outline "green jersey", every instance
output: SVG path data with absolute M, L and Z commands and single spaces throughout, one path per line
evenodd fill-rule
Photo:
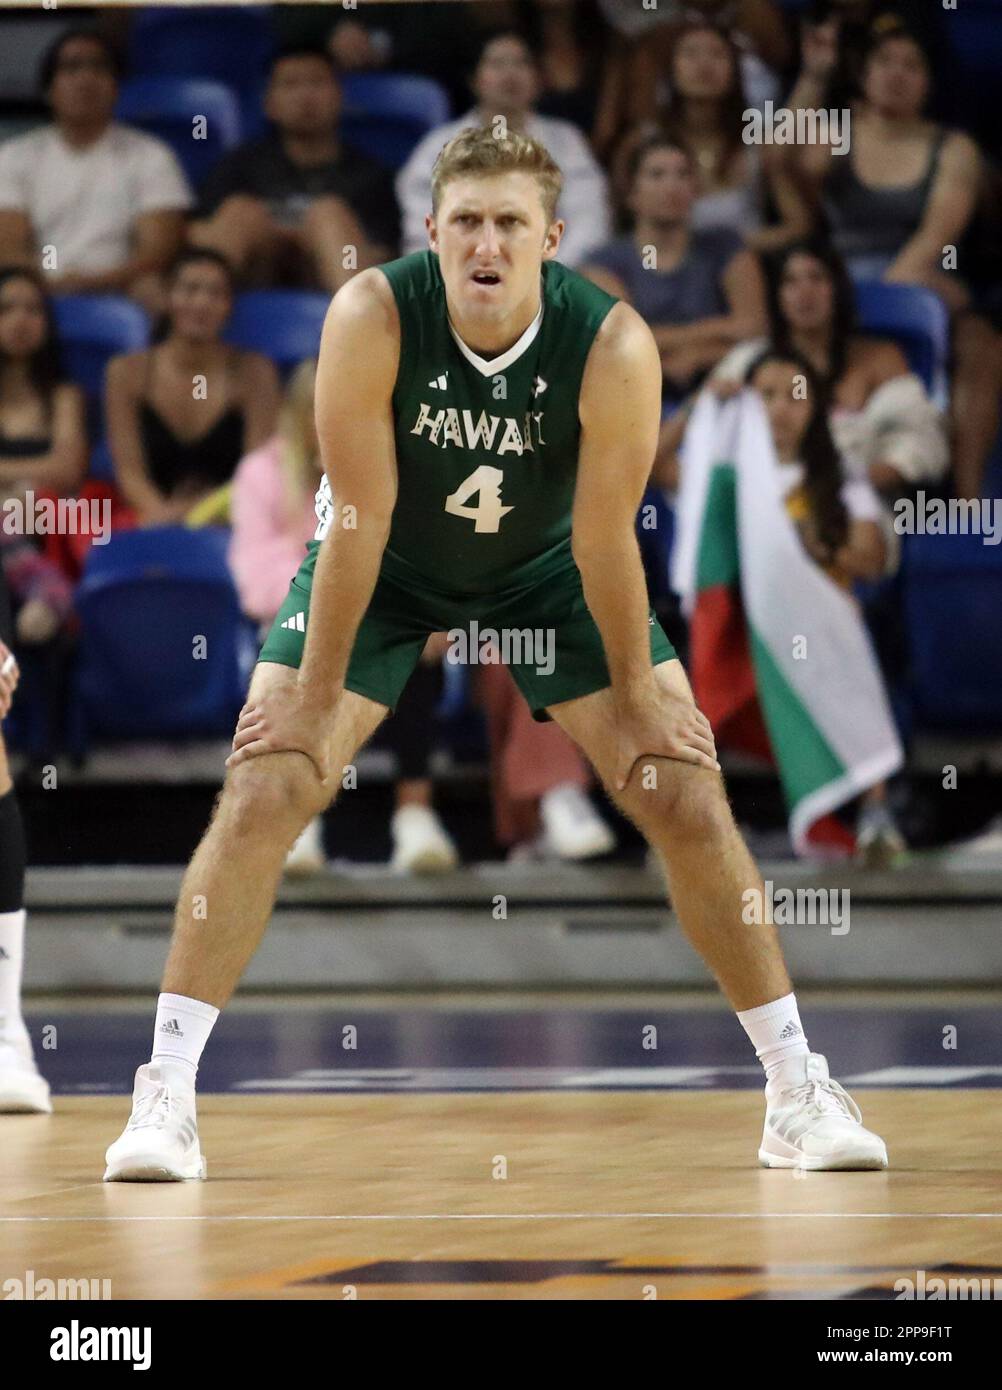
M 481 358 L 456 336 L 449 319 L 438 255 L 426 250 L 382 265 L 398 306 L 401 337 L 399 367 L 393 396 L 398 492 L 381 570 L 395 581 L 455 595 L 483 595 L 527 585 L 570 565 L 571 514 L 580 442 L 579 397 L 583 370 L 595 335 L 616 300 L 556 261 L 543 262 L 540 313 L 513 346 L 490 361 Z M 320 539 L 328 530 L 334 503 L 325 477 L 317 502 Z

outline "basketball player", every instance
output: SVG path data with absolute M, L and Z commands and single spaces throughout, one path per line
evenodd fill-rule
M 132 1119 L 107 1152 L 105 1180 L 164 1180 L 206 1176 L 196 1128 L 195 1077 L 203 1046 L 265 930 L 288 849 L 307 822 L 332 800 L 345 768 L 395 704 L 431 631 L 530 629 L 553 642 L 552 662 L 530 643 L 511 670 L 537 719 L 553 718 L 591 759 L 610 794 L 663 858 L 679 920 L 735 1009 L 766 1071 L 766 1122 L 758 1158 L 768 1166 L 817 1169 L 883 1168 L 887 1150 L 807 1043 L 774 930 L 742 923 L 743 893 L 764 887 L 731 817 L 708 722 L 695 706 L 682 666 L 649 607 L 634 525 L 659 436 L 661 371 L 653 336 L 638 314 L 557 262 L 563 223 L 554 217 L 562 176 L 545 149 L 527 137 L 467 129 L 444 147 L 435 166 L 428 250 L 359 274 L 334 297 L 323 332 L 316 389 L 317 423 L 327 477 L 317 498 L 320 527 L 264 646 L 238 724 L 215 817 L 185 876 L 155 1024 L 152 1060 L 137 1071 Z

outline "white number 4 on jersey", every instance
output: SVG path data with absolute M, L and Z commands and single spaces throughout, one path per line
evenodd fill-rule
M 450 514 L 474 520 L 476 533 L 498 533 L 501 518 L 514 508 L 501 505 L 500 490 L 504 475 L 500 469 L 487 465 L 481 465 L 471 473 L 445 501 L 445 510 Z M 475 493 L 480 494 L 476 507 L 465 505 Z

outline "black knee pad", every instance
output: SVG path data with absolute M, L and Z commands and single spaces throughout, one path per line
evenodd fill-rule
M 26 857 L 26 844 L 22 819 L 16 793 L 13 788 L 0 798 L 0 913 L 19 911 L 23 904 Z

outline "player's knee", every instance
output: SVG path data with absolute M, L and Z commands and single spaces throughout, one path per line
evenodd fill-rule
M 711 843 L 733 829 L 733 820 L 722 780 L 718 773 L 691 765 L 657 759 L 632 796 L 631 813 L 643 831 L 656 837 L 667 835 L 674 844 L 693 843 Z
M 235 833 L 247 836 L 262 835 L 294 839 L 308 822 L 323 809 L 327 801 L 314 768 L 305 755 L 278 753 L 253 758 L 235 767 L 230 774 L 223 795 L 221 808 Z

